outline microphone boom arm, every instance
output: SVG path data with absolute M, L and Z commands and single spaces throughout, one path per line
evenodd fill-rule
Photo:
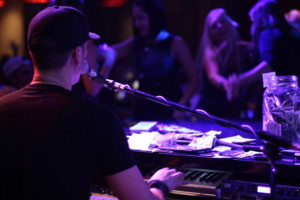
M 179 111 L 188 112 L 196 116 L 210 120 L 225 127 L 228 127 L 235 128 L 242 131 L 252 134 L 254 134 L 256 138 L 260 141 L 262 140 L 266 140 L 275 144 L 280 144 L 280 146 L 287 148 L 294 148 L 299 149 L 298 145 L 297 144 L 287 140 L 284 140 L 280 137 L 275 135 L 271 135 L 270 133 L 263 131 L 254 131 L 248 128 L 247 126 L 238 124 L 212 115 L 203 110 L 192 110 L 187 107 L 181 105 L 166 99 L 161 96 L 155 96 L 138 90 L 132 89 L 129 85 L 116 82 L 112 80 L 106 79 L 104 84 L 107 88 L 112 89 L 115 91 L 121 90 L 132 94 L 140 98 L 150 100 L 164 105 L 172 108 Z
M 104 85 L 106 87 L 115 91 L 122 90 L 120 91 L 125 91 L 134 95 L 140 98 L 153 101 L 172 108 L 176 110 L 188 112 L 196 116 L 211 120 L 225 127 L 230 127 L 235 128 L 242 131 L 253 134 L 262 145 L 261 149 L 266 156 L 267 160 L 270 165 L 270 184 L 271 190 L 270 197 L 274 196 L 273 195 L 274 189 L 274 175 L 277 171 L 275 164 L 275 156 L 273 152 L 275 152 L 278 150 L 278 146 L 267 143 L 261 140 L 266 140 L 287 148 L 295 148 L 294 144 L 281 138 L 277 136 L 271 135 L 269 133 L 262 131 L 255 132 L 250 125 L 240 125 L 214 116 L 207 113 L 206 111 L 202 110 L 195 111 L 190 109 L 189 108 L 173 102 L 166 99 L 160 96 L 154 96 L 138 90 L 132 89 L 129 85 L 116 82 L 112 80 L 106 79 Z M 240 145 L 226 145 L 233 147 L 240 148 Z M 223 143 L 219 140 L 217 141 L 221 144 L 225 144 Z
M 279 146 L 287 148 L 291 148 L 295 149 L 300 150 L 300 144 L 295 143 L 282 138 L 278 136 L 272 135 L 270 133 L 263 131 L 254 131 L 251 126 L 244 124 L 240 125 L 218 117 L 211 115 L 203 110 L 192 110 L 187 107 L 181 105 L 168 100 L 161 96 L 154 96 L 138 90 L 132 89 L 129 85 L 116 82 L 112 80 L 102 78 L 104 79 L 104 86 L 115 91 L 121 90 L 132 94 L 140 98 L 156 102 L 161 104 L 172 108 L 179 111 L 188 112 L 198 117 L 208 119 L 212 121 L 225 127 L 230 127 L 235 128 L 242 131 L 253 134 L 262 145 L 261 149 L 265 155 L 270 165 L 270 189 L 271 187 L 270 197 L 272 198 L 274 194 L 275 183 L 274 182 L 274 175 L 277 171 L 275 164 L 275 160 L 279 150 Z M 240 148 L 240 145 L 228 145 L 233 147 Z M 220 140 L 217 141 L 221 144 L 223 143 Z M 267 142 L 262 141 L 266 140 Z
M 132 94 L 140 98 L 149 100 L 172 108 L 173 109 L 185 112 L 188 112 L 198 117 L 204 118 L 213 121 L 218 124 L 225 127 L 231 127 L 249 133 L 254 134 L 258 141 L 264 144 L 265 143 L 261 140 L 265 140 L 278 145 L 285 148 L 291 148 L 295 149 L 300 150 L 300 144 L 291 141 L 285 140 L 278 136 L 272 135 L 270 133 L 263 131 L 254 131 L 251 127 L 251 129 L 246 125 L 240 125 L 224 119 L 211 115 L 203 110 L 192 110 L 187 107 L 181 105 L 168 100 L 161 96 L 154 96 L 138 90 L 133 89 L 128 85 L 119 83 L 113 80 L 106 79 L 99 74 L 91 68 L 86 61 L 82 69 L 82 74 L 87 75 L 90 79 L 95 81 L 100 84 L 104 84 L 105 87 L 111 89 L 115 91 L 122 90 Z

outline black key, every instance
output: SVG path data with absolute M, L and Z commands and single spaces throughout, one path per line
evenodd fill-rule
M 199 182 L 204 181 L 204 180 L 206 177 L 207 176 L 211 173 L 208 172 L 204 172 L 199 178 Z

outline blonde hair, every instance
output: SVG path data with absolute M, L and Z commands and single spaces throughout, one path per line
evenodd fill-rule
M 205 55 L 210 54 L 215 55 L 217 59 L 220 64 L 220 68 L 221 72 L 225 69 L 222 69 L 225 67 L 227 63 L 229 58 L 231 54 L 236 54 L 237 64 L 238 66 L 239 64 L 239 58 L 238 54 L 237 41 L 239 40 L 239 36 L 236 27 L 238 24 L 231 19 L 226 13 L 226 11 L 222 8 L 217 8 L 212 10 L 208 13 L 208 14 L 205 21 L 203 33 L 199 46 L 196 61 L 197 59 L 197 63 L 202 69 L 203 62 Z M 226 42 L 228 46 L 228 50 L 224 58 L 225 59 L 222 59 L 220 54 L 219 49 L 221 45 L 214 41 L 210 33 L 211 25 L 216 21 L 223 17 L 229 25 L 229 32 L 227 35 Z M 238 68 L 240 68 L 239 65 Z
M 285 17 L 288 23 L 292 26 L 297 30 L 298 30 L 299 33 L 300 31 L 300 10 L 294 9 L 290 10 L 287 14 L 286 12 Z

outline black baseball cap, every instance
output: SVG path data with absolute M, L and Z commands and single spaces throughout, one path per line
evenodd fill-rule
M 55 6 L 48 7 L 38 13 L 31 21 L 29 25 L 28 32 L 28 47 L 31 52 L 35 53 L 42 52 L 46 53 L 57 52 L 62 52 L 70 50 L 75 48 L 81 45 L 85 42 L 90 39 L 98 39 L 101 37 L 95 33 L 90 32 L 90 29 L 88 21 L 85 15 L 80 11 L 72 7 L 68 6 L 59 6 L 55 5 Z

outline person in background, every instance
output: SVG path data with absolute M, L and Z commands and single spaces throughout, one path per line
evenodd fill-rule
M 117 52 L 117 60 L 127 60 L 127 64 L 119 67 L 123 69 L 124 78 L 128 83 L 132 83 L 132 88 L 157 96 L 162 96 L 166 99 L 181 104 L 179 105 L 188 106 L 190 98 L 192 97 L 199 87 L 198 74 L 195 63 L 187 46 L 182 38 L 167 31 L 167 23 L 163 5 L 160 0 L 135 0 L 132 7 L 133 29 L 134 35 L 119 44 L 111 45 Z M 184 112 L 175 111 L 163 105 L 153 102 L 136 98 L 134 109 L 134 114 L 135 120 L 152 120 L 178 118 L 184 117 Z M 181 88 L 185 83 L 185 89 Z M 127 74 L 126 70 L 130 71 Z
M 100 39 L 97 34 L 89 32 L 89 24 L 84 14 L 73 7 L 61 6 L 52 6 L 40 11 L 30 22 L 28 30 L 28 45 L 34 68 L 34 76 L 31 83 L 15 92 L 0 98 L 0 124 L 1 128 L 0 137 L 0 199 L 7 200 L 89 200 L 91 183 L 96 166 L 98 165 L 106 181 L 116 196 L 124 200 L 144 200 L 165 199 L 169 191 L 182 183 L 183 173 L 178 172 L 174 169 L 164 168 L 156 172 L 146 184 L 129 149 L 123 128 L 113 112 L 105 106 L 94 103 L 71 92 L 73 85 L 78 82 L 86 64 L 86 60 L 88 52 L 87 47 L 89 39 Z
M 1 67 L 0 75 L 0 97 L 1 97 L 12 92 L 16 90 L 14 87 L 6 85 L 6 82 L 5 77 L 3 73 L 3 69 L 2 71 L 4 64 L 11 58 L 7 55 L 3 55 L 0 60 L 0 69 Z
M 115 62 L 116 54 L 115 50 L 106 44 L 99 44 L 99 40 L 90 40 L 87 47 L 88 49 L 87 61 L 90 67 L 93 69 L 105 78 L 108 78 L 113 67 Z M 101 90 L 103 89 L 104 85 L 91 80 L 87 76 L 82 76 L 79 82 L 73 86 L 73 91 L 90 100 L 94 102 L 99 102 L 98 96 Z M 49 6 L 58 5 L 71 6 L 83 12 L 85 11 L 85 6 L 84 1 L 80 0 L 52 0 L 49 2 Z
M 276 0 L 260 0 L 252 7 L 249 13 L 252 23 L 251 31 L 252 39 L 252 46 L 259 58 L 259 64 L 252 69 L 239 75 L 237 78 L 231 79 L 227 85 L 227 92 L 229 95 L 233 95 L 236 87 L 243 87 L 251 84 L 254 82 L 262 79 L 262 74 L 272 71 L 276 71 L 276 75 L 295 75 L 299 77 L 300 73 L 299 67 L 300 59 L 300 37 L 298 32 L 294 28 L 289 25 L 284 16 L 284 14 L 280 5 Z
M 16 89 L 11 86 L 6 85 L 2 84 L 0 84 L 0 97 L 4 96 L 10 93 L 15 91 Z
M 19 46 L 13 41 L 9 42 L 12 52 L 13 58 L 10 57 L 12 56 L 6 55 L 6 54 L 1 57 L 0 62 L 0 97 L 1 97 L 10 93 L 30 83 L 31 80 L 33 75 L 33 71 L 31 61 L 20 56 L 17 56 L 19 50 Z M 3 68 L 6 63 L 8 64 L 4 67 L 7 69 L 3 70 Z M 5 75 L 4 73 L 5 70 Z
M 32 81 L 33 75 L 33 69 L 31 60 L 29 58 L 25 58 L 21 56 L 17 56 L 10 58 L 4 65 L 2 70 L 4 76 L 6 80 L 6 84 L 15 88 L 15 89 L 19 89 L 22 88 L 27 85 Z
M 230 117 L 235 118 L 240 117 L 242 111 L 246 106 L 246 88 L 235 88 L 241 91 L 232 91 L 243 93 L 237 97 L 237 95 L 227 96 L 225 85 L 228 78 L 235 79 L 237 75 L 250 68 L 251 64 L 251 58 L 248 49 L 248 42 L 240 40 L 240 39 L 237 29 L 238 24 L 229 17 L 224 9 L 220 8 L 217 8 L 210 11 L 207 16 L 205 21 L 204 30 L 200 43 L 197 58 L 197 63 L 203 71 L 202 73 L 203 81 L 203 86 L 201 92 L 201 97 L 198 106 L 199 108 L 204 110 L 211 114 L 224 117 Z
M 287 14 L 286 12 L 285 17 L 288 23 L 292 26 L 300 33 L 300 10 L 294 9 L 290 10 Z

